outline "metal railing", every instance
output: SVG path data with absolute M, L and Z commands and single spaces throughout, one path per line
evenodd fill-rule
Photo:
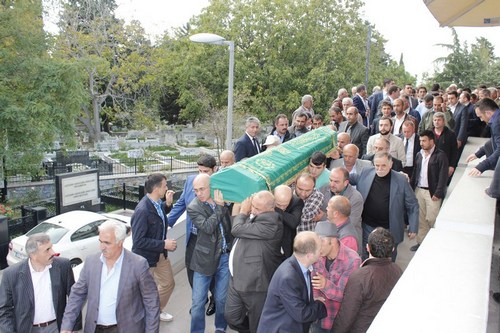
M 195 169 L 197 165 L 196 162 L 199 156 L 159 156 L 152 158 L 123 158 L 119 160 L 113 159 L 109 157 L 104 157 L 101 159 L 91 159 L 85 164 L 78 163 L 78 164 L 59 165 L 55 162 L 45 162 L 42 166 L 13 170 L 6 170 L 6 179 L 8 184 L 38 181 L 53 180 L 56 175 L 61 174 L 81 171 L 91 169 L 98 169 L 101 176 L 106 175 L 125 175 L 146 173 L 159 172 L 171 172 L 175 170 L 190 169 Z M 39 170 L 34 172 L 32 170 Z

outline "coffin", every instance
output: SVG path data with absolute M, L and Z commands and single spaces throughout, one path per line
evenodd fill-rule
M 305 133 L 299 137 L 257 155 L 251 158 L 241 161 L 212 175 L 211 178 L 211 191 L 217 189 L 221 190 L 225 201 L 234 202 L 241 202 L 252 194 L 262 190 L 272 190 L 279 185 L 292 183 L 295 179 L 308 165 L 309 159 L 313 152 L 320 151 L 327 154 L 337 147 L 337 133 L 327 126 Z

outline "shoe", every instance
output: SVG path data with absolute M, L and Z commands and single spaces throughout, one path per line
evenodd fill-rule
M 169 322 L 173 320 L 173 316 L 170 314 L 166 312 L 161 312 L 160 315 L 160 320 L 162 321 Z
M 496 292 L 495 294 L 494 292 L 492 296 L 494 300 L 498 303 L 500 303 L 500 292 Z
M 417 244 L 415 245 L 411 247 L 410 246 L 410 251 L 414 251 L 413 252 L 417 251 L 420 246 L 420 244 Z
M 215 312 L 216 308 L 214 298 L 212 295 L 210 298 L 210 301 L 206 311 L 206 315 L 209 316 L 213 315 Z

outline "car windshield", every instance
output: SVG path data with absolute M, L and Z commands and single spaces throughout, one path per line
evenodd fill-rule
M 26 236 L 28 236 L 32 235 L 36 233 L 44 233 L 50 236 L 50 237 L 52 244 L 56 244 L 69 230 L 61 226 L 50 223 L 42 222 L 27 233 Z

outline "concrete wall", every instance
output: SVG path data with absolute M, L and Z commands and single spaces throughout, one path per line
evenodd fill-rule
M 400 333 L 445 332 L 462 333 L 487 332 L 490 279 L 496 204 L 496 200 L 487 196 L 484 191 L 491 182 L 493 171 L 488 171 L 473 179 L 467 174 L 479 161 L 474 161 L 468 165 L 464 162 L 468 156 L 487 140 L 478 138 L 470 138 L 462 155 L 454 177 L 440 211 L 434 228 L 430 231 L 372 324 L 368 332 Z

